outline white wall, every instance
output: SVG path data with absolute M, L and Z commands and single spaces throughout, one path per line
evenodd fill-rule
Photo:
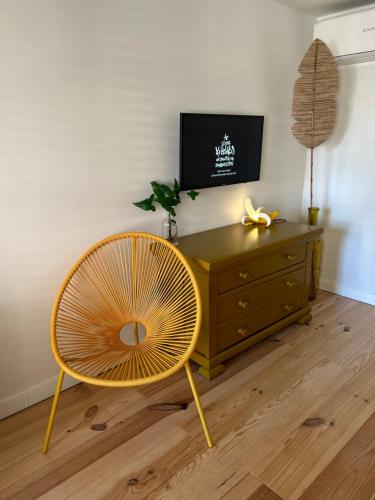
M 340 91 L 338 97 L 338 108 L 337 125 L 331 138 L 316 150 L 315 161 L 315 180 L 317 205 L 321 207 L 321 222 L 324 228 L 321 276 L 320 283 L 321 288 L 346 296 L 375 305 L 375 165 L 374 161 L 375 151 L 374 135 L 375 123 L 375 62 L 339 67 Z
M 251 194 L 257 203 L 280 208 L 283 216 L 293 219 L 300 217 L 305 151 L 290 134 L 292 90 L 298 64 L 312 38 L 313 18 L 269 0 L 34 0 L 3 0 L 1 4 L 0 29 L 1 78 L 0 83 L 0 223 L 2 238 L 0 249 L 1 275 L 0 293 L 1 313 L 0 414 L 5 416 L 53 393 L 57 369 L 49 349 L 49 316 L 55 293 L 66 271 L 87 247 L 104 236 L 126 230 L 145 230 L 158 232 L 163 213 L 145 214 L 131 204 L 149 194 L 148 182 L 153 179 L 168 181 L 178 174 L 179 111 L 265 114 L 265 130 L 261 182 L 205 190 L 194 204 L 187 200 L 178 212 L 179 232 L 189 233 L 235 222 L 242 216 L 244 196 Z

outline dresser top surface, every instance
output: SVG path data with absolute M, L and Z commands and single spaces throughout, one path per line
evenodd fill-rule
M 308 241 L 318 238 L 323 228 L 292 222 L 272 224 L 269 228 L 258 225 L 244 226 L 240 223 L 209 230 L 185 236 L 179 238 L 179 249 L 186 255 L 201 261 L 205 262 L 210 265 L 224 261 L 242 254 L 247 254 L 251 252 L 261 253 L 263 249 L 281 246 L 290 242 L 292 246 L 299 241 Z

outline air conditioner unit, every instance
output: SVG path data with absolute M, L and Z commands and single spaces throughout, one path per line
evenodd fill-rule
M 319 38 L 327 44 L 336 60 L 340 64 L 350 64 L 375 60 L 375 3 L 370 8 L 356 9 L 336 15 L 319 18 L 314 29 L 314 38 Z

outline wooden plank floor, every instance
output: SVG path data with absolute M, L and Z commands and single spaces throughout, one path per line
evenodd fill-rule
M 40 452 L 51 401 L 45 401 L 0 422 L 0 499 L 131 499 L 258 499 L 375 500 L 375 307 L 321 291 L 313 307 L 313 319 L 309 325 L 293 325 L 227 363 L 227 372 L 210 382 L 195 374 L 215 446 L 207 450 L 194 403 L 183 370 L 169 380 L 137 389 L 111 389 L 80 385 L 65 391 L 61 397 L 49 453 L 45 457 Z M 161 406 L 157 403 L 187 403 L 189 406 Z

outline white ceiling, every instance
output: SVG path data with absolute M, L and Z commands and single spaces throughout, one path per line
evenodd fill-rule
M 315 16 L 322 16 L 330 14 L 344 10 L 363 6 L 367 5 L 374 4 L 374 0 L 277 0 L 278 2 L 283 4 L 305 12 Z

